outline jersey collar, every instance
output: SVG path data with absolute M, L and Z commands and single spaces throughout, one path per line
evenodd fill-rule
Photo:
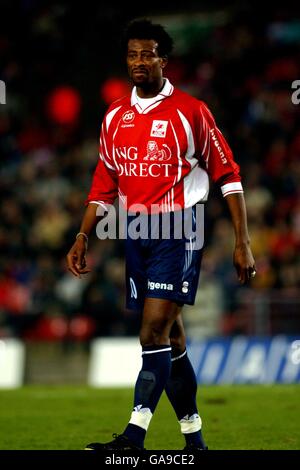
M 157 102 L 162 100 L 169 96 L 171 96 L 174 90 L 173 86 L 167 78 L 164 78 L 165 83 L 162 89 L 158 95 L 157 94 L 156 99 L 153 103 L 157 103 Z M 138 102 L 136 87 L 135 85 L 132 90 L 131 97 L 131 106 L 135 106 L 139 103 Z

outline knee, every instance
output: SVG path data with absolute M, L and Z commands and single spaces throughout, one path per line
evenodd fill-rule
M 154 322 L 149 324 L 143 325 L 140 332 L 140 342 L 142 346 L 159 345 L 169 344 L 170 339 L 169 338 L 169 333 L 168 329 L 164 323 L 160 322 Z

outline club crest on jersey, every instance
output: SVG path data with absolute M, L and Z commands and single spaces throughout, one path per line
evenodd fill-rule
M 135 115 L 134 111 L 130 110 L 128 110 L 122 115 L 122 119 L 125 124 L 129 124 L 130 123 L 134 120 L 135 116 Z
M 148 141 L 147 146 L 147 153 L 143 160 L 158 161 L 166 161 L 170 159 L 171 157 L 171 151 L 169 147 L 165 144 L 161 144 L 163 148 L 159 149 L 159 147 L 156 141 Z
M 157 137 L 164 138 L 166 135 L 167 128 L 168 124 L 168 121 L 160 120 L 153 120 L 150 136 L 153 137 Z

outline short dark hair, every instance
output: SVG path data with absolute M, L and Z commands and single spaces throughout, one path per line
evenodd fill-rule
M 128 51 L 127 50 L 128 42 L 131 39 L 149 39 L 155 40 L 158 44 L 158 48 L 157 50 L 160 57 L 168 56 L 172 52 L 173 46 L 173 40 L 170 35 L 166 32 L 165 28 L 160 24 L 155 24 L 150 20 L 146 18 L 141 18 L 139 19 L 135 19 L 129 22 L 126 27 L 124 32 L 123 41 L 124 50 Z

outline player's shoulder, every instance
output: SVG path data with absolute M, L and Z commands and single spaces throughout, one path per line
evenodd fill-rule
M 124 107 L 126 107 L 130 106 L 130 95 L 126 95 L 114 101 L 110 104 L 106 111 L 106 115 L 112 112 L 113 111 L 117 111 Z
M 114 127 L 110 125 L 114 122 L 118 122 L 120 118 L 130 107 L 130 95 L 126 95 L 116 100 L 109 105 L 104 114 L 104 116 L 103 121 L 106 122 L 106 127 Z
M 198 113 L 202 110 L 206 111 L 210 109 L 209 108 L 207 104 L 202 100 L 188 93 L 183 90 L 178 88 L 174 88 L 174 92 L 173 95 L 179 106 L 193 113 L 194 112 Z

